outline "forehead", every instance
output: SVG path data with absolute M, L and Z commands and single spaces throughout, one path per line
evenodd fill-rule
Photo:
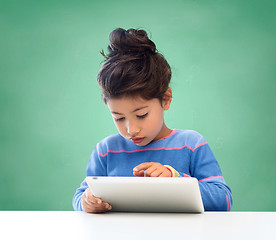
M 120 98 L 116 98 L 110 99 L 107 103 L 108 106 L 111 111 L 116 111 L 120 112 L 125 111 L 134 111 L 135 109 L 147 106 L 147 107 L 151 107 L 155 106 L 156 102 L 158 103 L 160 101 L 157 99 L 146 100 L 140 97 L 122 97 Z

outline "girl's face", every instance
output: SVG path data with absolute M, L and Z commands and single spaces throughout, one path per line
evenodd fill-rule
M 120 134 L 125 138 L 140 146 L 144 146 L 150 143 L 150 142 L 158 140 L 170 134 L 171 130 L 167 128 L 164 122 L 164 110 L 168 110 L 171 102 L 171 97 L 163 101 L 162 106 L 159 99 L 145 100 L 141 98 L 123 97 L 118 99 L 110 99 L 107 104 L 114 120 L 114 122 Z

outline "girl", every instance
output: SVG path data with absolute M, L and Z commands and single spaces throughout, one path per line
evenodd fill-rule
M 102 91 L 102 99 L 109 109 L 120 134 L 109 136 L 98 143 L 91 155 L 87 168 L 87 176 L 131 176 L 144 177 L 195 177 L 199 180 L 199 184 L 205 211 L 230 211 L 232 204 L 232 196 L 230 188 L 226 185 L 219 166 L 208 144 L 200 134 L 191 130 L 168 129 L 164 121 L 164 111 L 169 109 L 172 98 L 172 91 L 169 85 L 171 77 L 171 68 L 163 56 L 157 52 L 155 44 L 149 39 L 145 30 L 132 29 L 126 30 L 119 28 L 111 32 L 107 56 L 102 51 L 105 61 L 100 70 L 97 79 Z M 113 206 L 92 195 L 87 183 L 83 181 L 73 197 L 73 209 L 93 213 L 109 211 Z

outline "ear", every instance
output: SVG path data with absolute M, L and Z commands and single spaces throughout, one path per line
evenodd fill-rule
M 170 106 L 172 99 L 172 89 L 169 87 L 165 93 L 163 99 L 163 103 L 162 101 L 163 108 L 164 110 L 168 110 L 170 107 Z

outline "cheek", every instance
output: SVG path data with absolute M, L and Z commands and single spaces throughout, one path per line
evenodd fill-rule
M 114 123 L 117 129 L 121 135 L 124 135 L 125 134 L 124 125 L 121 123 L 119 123 L 114 120 Z
M 164 118 L 164 114 L 163 116 L 162 112 L 159 112 L 155 114 L 154 117 L 153 117 L 149 120 L 147 124 L 147 128 L 149 128 L 152 132 L 157 131 L 158 131 L 158 130 L 163 124 Z

